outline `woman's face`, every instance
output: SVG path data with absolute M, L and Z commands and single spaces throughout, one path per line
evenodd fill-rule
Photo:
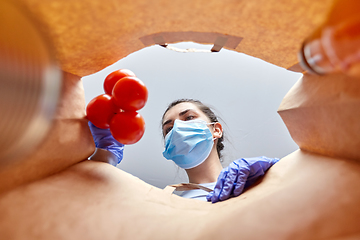
M 162 126 L 163 134 L 164 138 L 168 132 L 172 129 L 174 122 L 177 119 L 184 121 L 187 121 L 197 119 L 203 120 L 209 123 L 210 123 L 210 119 L 194 104 L 189 102 L 184 102 L 176 105 L 169 110 L 164 116 Z

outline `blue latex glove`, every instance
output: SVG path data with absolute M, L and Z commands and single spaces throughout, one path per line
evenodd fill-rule
M 116 165 L 120 163 L 123 158 L 123 155 L 124 145 L 119 142 L 113 138 L 111 134 L 109 129 L 101 129 L 93 125 L 89 120 L 88 124 L 90 128 L 96 147 L 99 148 L 106 150 L 112 153 L 116 156 L 118 161 Z
M 234 161 L 227 167 L 222 170 L 218 178 L 214 191 L 210 192 L 207 196 L 207 200 L 213 203 L 220 201 L 226 200 L 232 196 L 237 196 L 241 194 L 245 188 L 250 186 L 257 181 L 259 177 L 263 176 L 268 169 L 274 164 L 280 160 L 277 158 L 269 158 L 262 156 L 263 157 L 245 158 L 239 159 Z

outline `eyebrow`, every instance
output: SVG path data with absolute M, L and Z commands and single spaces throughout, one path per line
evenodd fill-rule
M 184 115 L 189 111 L 193 109 L 188 109 L 181 111 L 179 114 L 179 116 L 182 116 Z M 172 122 L 171 118 L 170 120 L 165 121 L 162 126 L 164 127 L 166 125 Z

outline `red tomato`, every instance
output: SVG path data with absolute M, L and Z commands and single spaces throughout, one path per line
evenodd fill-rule
M 132 71 L 125 69 L 119 69 L 121 70 L 117 70 L 111 73 L 105 78 L 104 83 L 104 89 L 105 93 L 111 95 L 112 93 L 113 88 L 117 81 L 124 77 L 131 76 L 135 77 L 135 75 Z
M 90 101 L 86 108 L 86 111 L 88 120 L 92 122 L 96 127 L 104 129 L 109 128 L 109 124 L 111 119 L 115 114 L 115 113 L 120 111 L 116 105 L 114 103 L 111 96 L 107 94 L 103 94 L 96 97 Z
M 148 91 L 144 83 L 139 79 L 135 77 L 124 77 L 117 82 L 114 87 L 112 94 L 115 104 L 125 111 L 136 111 L 142 108 L 146 103 L 148 96 Z
M 113 117 L 110 122 L 110 131 L 113 137 L 118 141 L 123 144 L 133 144 L 139 141 L 143 135 L 145 130 L 145 122 L 143 118 L 139 113 L 135 112 L 120 112 Z

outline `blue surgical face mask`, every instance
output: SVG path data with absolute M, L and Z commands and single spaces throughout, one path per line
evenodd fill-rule
M 202 120 L 197 120 L 183 121 L 176 119 L 173 126 L 172 130 L 166 135 L 165 140 L 165 149 L 163 152 L 164 157 L 169 160 L 173 160 L 179 167 L 186 169 L 194 168 L 204 162 L 210 154 L 214 143 L 212 134 L 210 130 L 207 125 L 211 124 L 213 123 L 208 123 Z

